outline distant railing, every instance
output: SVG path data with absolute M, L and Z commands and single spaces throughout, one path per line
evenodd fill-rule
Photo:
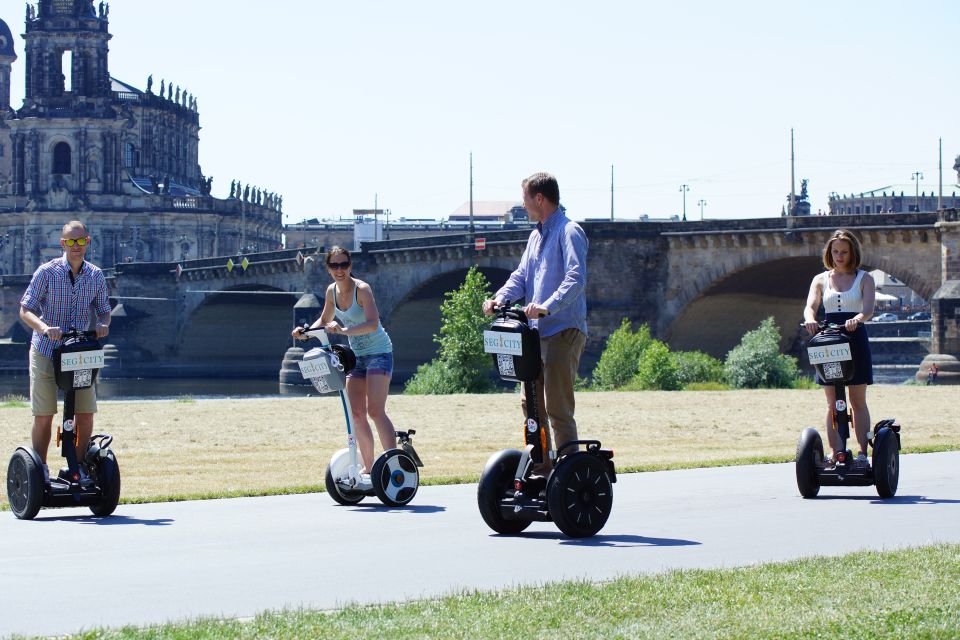
M 132 92 L 126 92 L 114 91 L 113 95 L 115 99 L 123 101 L 140 101 L 140 94 Z

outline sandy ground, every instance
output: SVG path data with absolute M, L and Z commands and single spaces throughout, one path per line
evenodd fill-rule
M 335 450 L 345 446 L 345 426 L 338 396 L 303 398 L 130 401 L 101 402 L 95 432 L 115 435 L 114 448 L 121 466 L 124 499 L 269 490 L 322 485 L 326 462 Z M 820 390 L 758 390 L 754 391 L 604 392 L 578 394 L 577 416 L 581 437 L 596 438 L 615 451 L 615 463 L 621 469 L 773 456 L 785 460 L 793 457 L 800 430 L 807 425 L 822 428 L 826 405 Z M 414 443 L 426 466 L 421 471 L 424 479 L 477 478 L 491 452 L 522 446 L 519 394 L 436 396 L 390 396 L 387 408 L 398 429 L 417 429 Z M 905 450 L 934 446 L 960 448 L 959 394 L 957 387 L 893 386 L 873 386 L 868 396 L 873 422 L 888 416 L 900 419 Z M 30 408 L 0 408 L 0 450 L 6 455 L 29 440 Z M 51 448 L 52 467 L 57 469 L 63 458 Z

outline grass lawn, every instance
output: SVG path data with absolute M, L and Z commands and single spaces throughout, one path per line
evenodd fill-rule
M 329 455 L 344 446 L 345 430 L 340 400 L 336 395 L 306 398 L 127 401 L 101 401 L 95 431 L 112 434 L 122 474 L 124 502 L 320 491 Z M 792 460 L 800 430 L 807 425 L 821 428 L 827 407 L 821 390 L 757 390 L 753 391 L 595 392 L 577 394 L 577 415 L 581 437 L 596 438 L 615 450 L 618 471 L 630 471 Z M 398 429 L 416 429 L 415 445 L 426 466 L 421 471 L 424 484 L 476 480 L 491 453 L 507 448 L 519 448 L 522 442 L 519 395 L 507 393 L 490 395 L 391 396 L 386 407 Z M 956 387 L 872 386 L 868 395 L 873 421 L 893 416 L 901 420 L 904 452 L 960 449 L 960 421 L 956 421 Z M 30 406 L 9 402 L 0 406 L 0 451 L 8 457 L 19 444 L 29 442 Z M 63 460 L 51 447 L 50 458 L 54 470 Z M 6 507 L 6 492 L 2 492 L 0 508 Z
M 348 607 L 334 612 L 296 611 L 268 612 L 246 621 L 202 620 L 180 625 L 87 632 L 77 637 L 86 639 L 115 638 L 199 639 L 254 638 L 322 638 L 327 639 L 402 638 L 625 638 L 957 638 L 960 634 L 960 544 L 885 552 L 860 552 L 836 558 L 820 558 L 726 570 L 683 570 L 656 576 L 626 577 L 605 583 L 570 582 L 489 593 L 463 593 L 435 600 L 380 606 Z

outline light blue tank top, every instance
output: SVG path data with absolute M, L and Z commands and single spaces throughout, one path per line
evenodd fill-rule
M 348 336 L 349 345 L 356 355 L 360 356 L 384 353 L 392 353 L 392 343 L 387 333 L 378 321 L 377 329 L 371 333 Z M 357 301 L 358 287 L 354 285 L 354 296 L 351 306 L 346 310 L 342 310 L 337 306 L 336 299 L 337 288 L 334 283 L 335 294 L 334 301 L 335 317 L 347 328 L 363 324 L 366 320 L 363 309 Z

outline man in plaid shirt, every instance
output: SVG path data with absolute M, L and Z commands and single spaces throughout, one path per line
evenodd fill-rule
M 60 345 L 62 334 L 72 328 L 88 331 L 92 321 L 92 311 L 96 316 L 96 333 L 98 338 L 108 336 L 111 310 L 104 276 L 100 269 L 83 258 L 91 241 L 84 224 L 78 221 L 70 221 L 62 228 L 60 245 L 64 250 L 64 256 L 50 261 L 38 267 L 20 303 L 20 319 L 34 330 L 30 349 L 30 390 L 33 419 L 32 444 L 44 464 L 45 479 L 50 478 L 46 462 L 53 418 L 57 411 L 57 389 L 52 358 L 54 349 Z M 93 415 L 96 411 L 95 388 L 91 387 L 76 391 L 74 421 L 79 440 L 78 445 L 81 460 L 93 431 Z

